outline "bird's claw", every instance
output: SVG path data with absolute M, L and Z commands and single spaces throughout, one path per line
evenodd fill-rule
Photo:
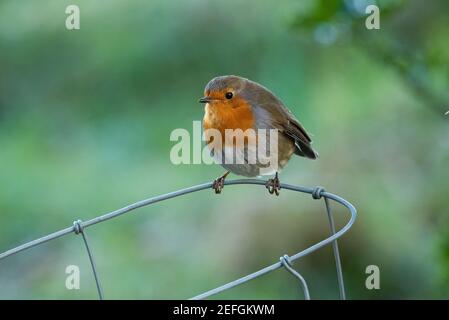
M 212 187 L 215 191 L 216 194 L 220 194 L 224 186 L 224 181 L 226 180 L 222 177 L 220 177 L 213 181 Z
M 216 194 L 220 194 L 224 186 L 225 179 L 229 173 L 230 172 L 226 172 L 224 175 L 214 180 L 212 184 L 212 189 L 214 189 Z
M 279 196 L 279 193 L 281 188 L 279 179 L 277 173 L 275 177 L 276 178 L 269 179 L 266 184 L 266 188 L 267 188 L 269 193 L 272 194 L 276 194 L 274 195 Z

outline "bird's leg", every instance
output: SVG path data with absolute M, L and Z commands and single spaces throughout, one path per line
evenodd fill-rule
M 224 186 L 224 182 L 226 177 L 229 175 L 230 171 L 228 171 L 220 177 L 214 180 L 213 185 L 212 183 L 212 188 L 214 189 L 216 194 L 220 194 Z
M 271 194 L 275 193 L 277 197 L 279 194 L 279 192 L 281 188 L 280 183 L 280 181 L 278 177 L 278 172 L 276 172 L 275 176 L 273 179 L 269 179 L 266 184 L 266 188 L 267 188 L 269 193 Z

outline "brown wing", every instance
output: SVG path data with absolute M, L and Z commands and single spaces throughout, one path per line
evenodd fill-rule
M 316 159 L 318 155 L 311 146 L 311 142 L 312 142 L 310 137 L 300 123 L 294 118 L 289 117 L 286 124 L 283 127 L 287 135 L 294 139 L 296 147 L 295 154 L 306 157 L 312 159 Z
M 295 150 L 295 154 L 312 159 L 316 159 L 319 155 L 311 148 L 311 138 L 304 128 L 291 112 L 291 111 L 286 108 L 281 101 L 274 96 L 269 90 L 263 87 L 263 90 L 260 90 L 261 85 L 255 84 L 259 86 L 257 93 L 257 99 L 254 99 L 254 95 L 250 98 L 252 101 L 252 105 L 255 106 L 254 111 L 257 115 L 258 122 L 260 127 L 276 128 L 294 141 L 296 147 Z

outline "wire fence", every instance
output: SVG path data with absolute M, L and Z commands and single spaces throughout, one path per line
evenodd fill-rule
M 355 221 L 357 212 L 354 206 L 346 200 L 334 194 L 327 192 L 321 187 L 309 188 L 311 187 L 295 186 L 281 183 L 281 189 L 284 189 L 304 193 L 311 194 L 313 199 L 324 199 L 325 207 L 327 212 L 330 231 L 330 236 L 323 240 L 291 256 L 285 254 L 280 257 L 280 261 L 266 267 L 248 275 L 193 297 L 192 300 L 204 299 L 220 293 L 255 279 L 280 268 L 284 268 L 299 280 L 299 283 L 304 293 L 304 299 L 310 299 L 310 295 L 306 281 L 302 275 L 293 268 L 293 262 L 327 245 L 332 243 L 338 283 L 340 299 L 346 299 L 345 289 L 339 249 L 337 240 L 351 228 Z M 137 202 L 117 210 L 107 213 L 86 221 L 76 220 L 71 226 L 26 243 L 11 249 L 0 254 L 0 260 L 19 253 L 25 250 L 72 233 L 82 236 L 90 262 L 100 300 L 104 298 L 103 292 L 93 253 L 86 234 L 86 228 L 107 221 L 139 208 L 184 195 L 212 188 L 212 183 L 205 183 L 198 185 L 183 189 L 173 192 L 150 198 Z M 329 200 L 331 200 L 342 205 L 348 209 L 350 214 L 350 218 L 346 225 L 336 232 L 332 211 Z M 240 179 L 236 180 L 225 181 L 224 185 L 260 185 L 265 187 L 267 181 L 256 179 Z

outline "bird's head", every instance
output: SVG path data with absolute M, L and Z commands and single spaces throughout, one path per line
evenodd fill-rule
M 199 101 L 201 103 L 208 103 L 211 105 L 216 106 L 229 107 L 236 108 L 240 106 L 244 99 L 244 91 L 247 84 L 249 80 L 241 77 L 230 75 L 225 76 L 221 76 L 213 78 L 206 86 L 204 92 L 204 97 L 200 98 Z

